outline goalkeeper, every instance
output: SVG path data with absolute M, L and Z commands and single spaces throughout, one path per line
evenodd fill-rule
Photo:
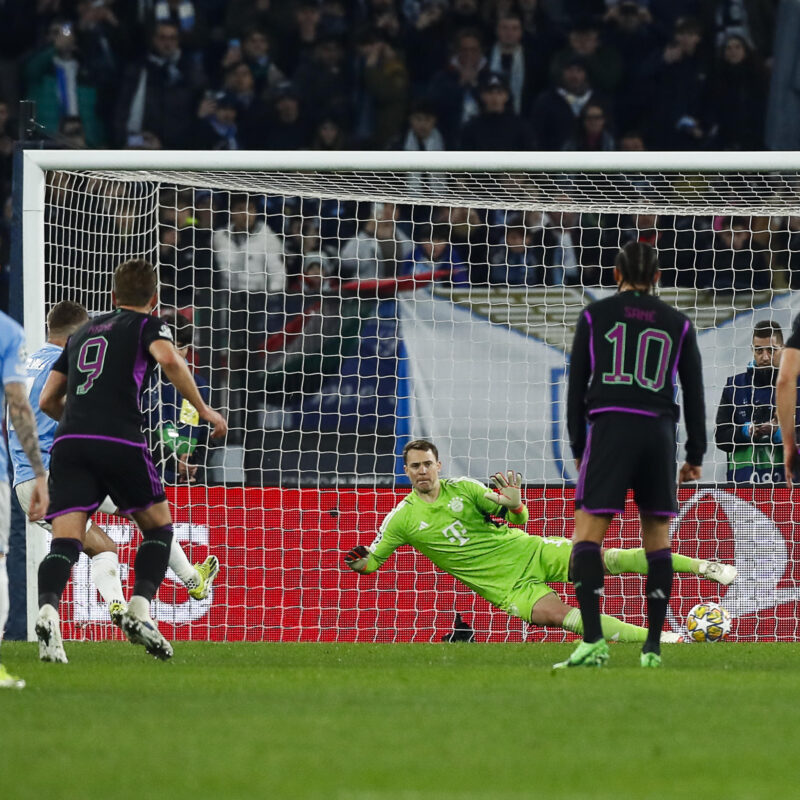
M 547 583 L 570 581 L 569 568 L 572 543 L 569 539 L 531 536 L 520 529 L 494 522 L 492 517 L 504 517 L 507 522 L 523 526 L 528 520 L 528 511 L 521 499 L 521 475 L 511 472 L 492 476 L 499 493 L 470 478 L 441 479 L 437 448 L 430 442 L 416 439 L 403 449 L 404 467 L 413 489 L 385 518 L 371 547 L 357 546 L 347 553 L 344 564 L 361 575 L 376 571 L 400 545 L 409 544 L 437 565 L 504 612 L 539 626 L 557 626 L 579 635 L 583 633 L 580 610 L 564 603 Z M 672 554 L 674 571 L 691 573 L 728 585 L 737 575 L 735 566 Z M 606 570 L 610 575 L 625 572 L 647 574 L 647 561 L 643 549 L 605 549 L 603 555 Z M 602 614 L 602 631 L 605 639 L 626 642 L 645 642 L 648 630 Z M 662 632 L 662 642 L 680 641 L 677 633 Z

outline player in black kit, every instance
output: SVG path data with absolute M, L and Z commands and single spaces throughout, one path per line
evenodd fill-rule
M 131 642 L 143 645 L 148 653 L 164 660 L 172 656 L 172 648 L 149 615 L 149 605 L 165 575 L 172 537 L 172 519 L 160 478 L 150 456 L 142 429 L 144 420 L 140 407 L 142 393 L 156 365 L 213 428 L 212 437 L 223 436 L 227 430 L 226 420 L 203 401 L 186 363 L 174 347 L 169 327 L 150 313 L 157 303 L 157 283 L 153 265 L 142 259 L 122 263 L 115 269 L 112 299 L 115 311 L 91 319 L 71 336 L 40 393 L 40 408 L 59 422 L 55 435 L 50 464 L 50 506 L 45 519 L 52 521 L 53 542 L 39 569 L 39 614 L 36 627 L 42 661 L 66 661 L 60 636 L 58 606 L 70 573 L 81 552 L 87 519 L 109 495 L 123 514 L 132 516 L 144 535 L 135 558 L 135 583 L 129 605 L 122 618 L 122 628 Z
M 575 527 L 572 572 L 584 627 L 584 640 L 566 661 L 555 667 L 602 666 L 608 658 L 608 648 L 601 631 L 599 601 L 605 581 L 600 547 L 613 515 L 623 511 L 627 491 L 632 488 L 640 515 L 642 536 L 648 562 L 647 595 L 648 637 L 642 649 L 641 664 L 646 667 L 660 667 L 660 635 L 665 619 L 673 579 L 669 532 L 669 519 L 677 514 L 676 471 L 676 425 L 681 411 L 676 402 L 676 376 L 680 376 L 687 433 L 686 458 L 679 475 L 680 482 L 699 480 L 706 446 L 705 415 L 701 362 L 694 329 L 688 318 L 650 293 L 660 276 L 656 253 L 649 245 L 631 241 L 618 255 L 614 266 L 619 293 L 588 305 L 578 319 L 572 348 L 567 401 L 568 433 L 579 474 L 575 495 Z

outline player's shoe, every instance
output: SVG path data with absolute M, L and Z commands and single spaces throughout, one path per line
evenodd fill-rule
M 135 616 L 129 608 L 123 612 L 120 626 L 128 639 L 133 644 L 139 644 L 143 645 L 147 653 L 161 660 L 167 660 L 173 656 L 173 648 L 160 632 L 156 624 L 152 619 Z
M 653 652 L 642 652 L 640 658 L 641 667 L 646 668 L 659 668 L 662 664 L 661 655 Z
M 0 664 L 0 688 L 6 688 L 21 689 L 25 687 L 25 681 L 22 679 L 8 672 L 7 668 L 2 664 Z
M 605 664 L 609 657 L 608 645 L 604 639 L 600 639 L 599 641 L 592 643 L 581 642 L 567 660 L 554 664 L 552 669 L 559 669 L 573 667 L 601 667 Z
M 199 585 L 188 590 L 189 596 L 196 600 L 202 600 L 208 597 L 215 578 L 219 571 L 219 562 L 217 557 L 213 555 L 209 555 L 204 562 L 193 565 L 201 577 L 201 581 Z
M 682 634 L 671 631 L 662 631 L 660 637 L 660 641 L 662 644 L 666 643 L 670 644 L 675 643 L 682 643 L 686 641 Z
M 39 646 L 39 659 L 46 662 L 69 663 L 64 649 L 60 629 L 60 621 L 57 610 L 51 605 L 45 604 L 40 608 L 38 617 L 35 626 L 35 630 Z
M 108 604 L 108 609 L 111 620 L 114 625 L 122 629 L 122 618 L 126 608 L 125 604 L 120 601 L 113 601 Z
M 738 571 L 736 567 L 730 564 L 726 564 L 721 562 L 706 560 L 701 560 L 699 566 L 699 576 L 706 578 L 726 586 L 732 583 L 738 575 Z

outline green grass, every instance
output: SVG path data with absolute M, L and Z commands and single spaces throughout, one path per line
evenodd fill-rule
M 607 669 L 551 673 L 550 664 L 567 656 L 572 645 L 483 645 L 221 644 L 177 643 L 174 661 L 161 664 L 125 643 L 66 643 L 69 665 L 39 664 L 33 644 L 6 642 L 2 660 L 29 683 L 22 692 L 0 691 L 0 796 L 9 800 L 76 798 L 107 800 L 253 798 L 451 799 L 670 798 L 748 800 L 797 796 L 797 721 L 800 704 L 800 644 L 677 645 L 664 648 L 664 667 L 661 671 L 639 669 L 636 645 L 614 645 Z

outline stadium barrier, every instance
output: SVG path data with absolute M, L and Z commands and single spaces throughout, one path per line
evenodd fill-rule
M 181 487 L 168 490 L 176 511 L 176 535 L 186 544 L 191 560 L 200 561 L 211 551 L 220 556 L 221 568 L 210 600 L 192 601 L 174 575 L 163 584 L 153 611 L 167 637 L 179 640 L 246 641 L 298 641 L 431 642 L 450 632 L 457 611 L 474 628 L 477 641 L 562 641 L 566 635 L 558 629 L 527 628 L 520 620 L 510 618 L 432 566 L 427 559 L 404 547 L 375 575 L 358 576 L 343 568 L 342 552 L 358 543 L 369 544 L 381 519 L 406 492 L 387 489 L 348 489 L 337 490 Z M 702 599 L 721 602 L 734 617 L 731 640 L 798 640 L 800 557 L 794 533 L 800 512 L 790 490 L 782 488 L 707 488 L 680 490 L 681 513 L 673 525 L 673 549 L 685 555 L 736 563 L 739 579 L 728 588 L 690 575 L 677 576 L 667 623 L 678 631 L 689 608 Z M 88 562 L 82 555 L 62 606 L 65 638 L 95 640 L 120 637 L 89 580 Z M 531 514 L 527 532 L 547 536 L 572 536 L 572 489 L 529 487 L 525 493 Z M 615 576 L 606 579 L 605 611 L 637 624 L 646 625 L 641 576 Z M 118 543 L 125 590 L 131 589 L 130 566 L 138 536 L 127 521 L 99 516 L 98 520 Z M 629 499 L 624 516 L 614 521 L 605 544 L 610 547 L 639 547 L 636 508 Z M 553 585 L 567 602 L 575 603 L 571 586 Z

